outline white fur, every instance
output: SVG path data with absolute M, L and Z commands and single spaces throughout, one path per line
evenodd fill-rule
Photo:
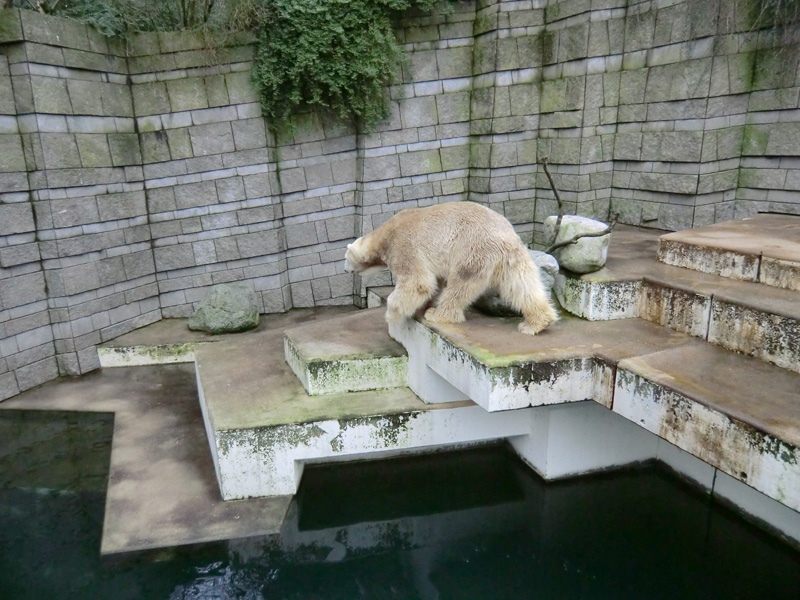
M 407 209 L 397 214 L 378 229 L 358 239 L 347 247 L 345 269 L 363 275 L 388 267 L 396 278 L 396 288 L 389 297 L 386 318 L 390 322 L 411 316 L 433 298 L 437 291 L 439 280 L 447 281 L 435 305 L 425 313 L 425 319 L 440 323 L 455 323 L 464 321 L 464 310 L 487 290 L 496 290 L 499 296 L 523 314 L 524 320 L 519 326 L 520 332 L 534 335 L 558 319 L 541 285 L 538 268 L 510 224 L 505 218 L 483 206 L 467 202 L 456 202 L 419 209 Z

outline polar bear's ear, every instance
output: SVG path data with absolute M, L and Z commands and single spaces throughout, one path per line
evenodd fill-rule
M 350 249 L 353 245 L 352 243 L 348 243 L 346 247 L 348 248 L 346 249 Z

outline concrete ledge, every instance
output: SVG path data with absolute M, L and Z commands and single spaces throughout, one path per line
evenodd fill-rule
M 755 360 L 735 355 L 713 347 L 694 346 L 677 351 L 669 350 L 621 361 L 618 366 L 614 397 L 614 411 L 733 477 L 796 511 L 800 509 L 800 406 L 797 402 L 800 380 L 798 376 Z M 703 376 L 688 377 L 693 370 Z
M 595 273 L 579 276 L 561 273 L 556 277 L 555 292 L 565 310 L 589 320 L 611 320 L 638 317 L 708 341 L 730 350 L 744 353 L 793 371 L 800 372 L 800 296 L 797 292 L 664 264 L 657 260 L 654 234 L 628 228 L 614 233 L 607 267 Z M 789 278 L 784 271 L 781 276 Z
M 284 339 L 284 350 L 287 363 L 310 395 L 329 394 L 401 387 L 406 386 L 407 359 L 404 349 L 388 336 L 384 319 L 384 309 L 371 309 L 336 319 L 316 322 L 287 330 Z
M 735 354 L 638 319 L 589 323 L 567 318 L 535 337 L 515 336 L 514 323 L 470 314 L 465 324 L 445 326 L 413 321 L 390 325 L 390 333 L 405 345 L 409 355 L 409 385 L 421 398 L 431 402 L 447 386 L 491 412 L 539 405 L 555 410 L 573 401 L 591 400 L 607 409 L 792 509 L 800 511 L 800 376 L 756 359 Z M 541 456 L 561 447 L 554 465 L 569 463 L 569 439 L 578 447 L 593 436 L 592 426 L 603 427 L 600 414 L 591 418 L 589 427 L 573 414 L 568 425 L 555 435 L 550 425 L 544 429 L 562 441 L 541 446 L 543 431 L 535 418 L 529 436 L 511 443 L 532 466 L 551 464 Z M 603 453 L 602 463 L 617 464 L 610 445 Z M 657 454 L 644 439 L 641 455 Z M 548 467 L 542 475 L 552 479 L 562 474 Z M 602 467 L 581 458 L 586 471 Z M 619 432 L 632 447 L 635 435 Z M 590 447 L 603 446 L 595 441 Z
M 761 214 L 744 219 L 725 222 L 699 228 L 675 232 L 662 236 L 659 242 L 658 259 L 667 264 L 739 280 L 755 282 L 774 287 L 800 291 L 800 217 L 788 215 Z

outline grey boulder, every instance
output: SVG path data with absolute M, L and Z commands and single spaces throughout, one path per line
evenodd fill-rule
M 582 238 L 575 243 L 555 250 L 554 254 L 562 268 L 577 273 L 589 273 L 599 270 L 606 264 L 608 248 L 610 241 L 610 233 L 599 237 Z M 544 226 L 544 239 L 553 244 L 567 240 L 579 234 L 595 233 L 606 229 L 607 225 L 603 222 L 576 215 L 564 215 L 557 240 L 553 240 L 557 216 L 550 216 L 545 219 Z
M 225 284 L 219 284 L 214 286 L 206 293 L 199 306 L 188 322 L 189 329 L 200 330 L 215 334 L 240 332 L 256 327 L 259 322 L 259 310 L 255 292 L 248 288 L 239 285 Z

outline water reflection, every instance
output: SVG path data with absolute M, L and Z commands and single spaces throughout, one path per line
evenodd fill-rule
M 502 446 L 379 462 L 308 468 L 280 536 L 236 540 L 191 548 L 175 548 L 104 560 L 99 551 L 112 422 L 110 415 L 2 411 L 0 423 L 0 598 L 31 600 L 57 598 L 266 600 L 517 599 L 725 598 L 797 598 L 800 587 L 800 555 L 683 484 L 656 466 L 546 485 Z

